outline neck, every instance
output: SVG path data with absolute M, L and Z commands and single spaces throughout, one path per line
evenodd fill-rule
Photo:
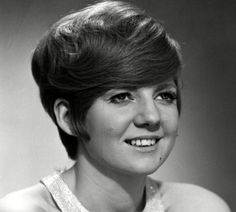
M 96 168 L 92 165 L 82 156 L 77 160 L 78 161 L 70 171 L 70 179 L 74 178 L 70 186 L 73 192 L 84 206 L 90 211 L 98 211 L 121 212 L 119 211 L 133 212 L 142 211 L 144 205 L 144 201 L 145 176 L 132 176 L 128 174 L 120 173 L 116 173 L 112 170 L 107 169 L 106 171 L 102 171 Z

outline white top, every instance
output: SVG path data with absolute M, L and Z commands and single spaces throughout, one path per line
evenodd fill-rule
M 62 179 L 60 176 L 60 174 L 55 172 L 55 173 L 46 177 L 41 180 L 41 182 L 47 189 L 52 196 L 52 197 L 55 201 L 62 212 L 89 212 L 81 203 L 72 192 L 67 185 Z M 146 185 L 146 203 L 143 212 L 164 212 L 164 207 L 161 201 L 160 197 L 159 188 L 159 184 L 151 178 L 147 178 Z

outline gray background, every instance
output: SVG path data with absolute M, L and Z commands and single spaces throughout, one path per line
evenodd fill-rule
M 183 94 L 183 109 L 179 134 L 174 151 L 162 168 L 154 174 L 155 178 L 171 181 L 187 182 L 198 184 L 216 192 L 225 199 L 234 211 L 236 207 L 235 199 L 236 195 L 236 170 L 235 166 L 236 154 L 235 124 L 236 120 L 236 102 L 235 98 L 236 86 L 235 60 L 236 52 L 236 2 L 232 0 L 206 0 L 202 1 L 186 0 L 132 0 L 138 5 L 144 8 L 152 15 L 163 21 L 164 25 L 169 33 L 178 40 L 182 47 L 185 64 L 183 72 L 184 87 Z M 19 189 L 33 184 L 56 168 L 60 168 L 71 164 L 58 138 L 56 129 L 41 107 L 36 86 L 33 81 L 30 69 L 30 59 L 32 51 L 39 39 L 51 24 L 70 11 L 80 8 L 93 1 L 71 0 L 64 1 L 60 0 L 0 0 L 0 197 L 11 191 Z

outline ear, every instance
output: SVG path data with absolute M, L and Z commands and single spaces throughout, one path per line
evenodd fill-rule
M 72 133 L 70 119 L 69 105 L 68 101 L 67 101 L 63 99 L 57 99 L 54 104 L 54 114 L 55 114 L 58 126 L 66 133 L 70 135 L 74 136 L 73 131 Z

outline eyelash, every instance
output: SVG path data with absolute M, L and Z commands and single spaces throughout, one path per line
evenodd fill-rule
M 127 92 L 123 92 L 125 93 L 120 93 L 111 97 L 110 100 L 110 102 L 114 104 L 118 104 L 125 103 L 125 102 L 135 100 L 133 99 L 131 94 Z M 128 98 L 127 100 L 126 98 L 127 96 Z M 124 98 L 122 98 L 123 96 Z
M 162 99 L 160 100 L 163 100 L 167 102 L 168 103 L 173 103 L 177 98 L 177 93 L 173 91 L 162 91 L 164 92 L 160 92 L 157 97 L 160 96 L 161 96 Z
M 120 93 L 111 97 L 110 100 L 111 103 L 115 104 L 119 104 L 126 103 L 130 101 L 132 101 L 135 99 L 132 96 L 132 94 L 128 92 L 123 92 L 125 93 Z M 158 93 L 157 97 L 154 98 L 157 100 L 159 100 L 158 97 L 161 97 L 161 101 L 164 101 L 169 104 L 173 103 L 177 98 L 177 96 L 176 92 L 172 91 L 165 91 Z

